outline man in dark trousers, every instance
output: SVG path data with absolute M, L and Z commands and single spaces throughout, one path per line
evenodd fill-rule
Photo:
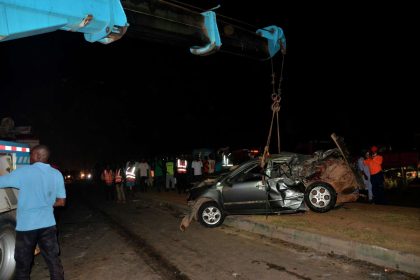
M 365 160 L 365 164 L 369 167 L 370 175 L 370 179 L 372 187 L 373 197 L 373 202 L 377 204 L 386 204 L 386 201 L 384 193 L 384 175 L 382 169 L 383 157 L 378 154 L 378 148 L 375 146 L 371 146 L 370 157 Z
M 54 206 L 64 206 L 66 195 L 63 176 L 57 169 L 53 168 L 47 163 L 49 158 L 50 152 L 47 146 L 39 145 L 32 149 L 31 154 L 31 165 L 19 168 L 7 175 L 0 177 L 0 188 L 11 187 L 19 189 L 17 212 L 16 239 L 15 253 L 16 267 L 16 279 L 30 279 L 31 265 L 33 260 L 35 248 L 38 242 L 41 253 L 47 264 L 50 272 L 50 278 L 55 280 L 60 279 L 64 279 L 64 273 L 59 254 L 59 245 L 57 239 L 57 235 L 56 222 L 54 216 Z

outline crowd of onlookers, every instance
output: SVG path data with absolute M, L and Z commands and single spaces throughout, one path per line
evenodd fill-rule
M 122 203 L 133 197 L 138 192 L 144 192 L 153 191 L 160 192 L 177 191 L 179 194 L 184 193 L 196 183 L 206 178 L 210 178 L 216 176 L 222 172 L 222 160 L 213 154 L 209 154 L 201 157 L 198 155 L 191 157 L 186 156 L 174 157 L 170 156 L 166 157 L 155 157 L 152 159 L 143 158 L 139 161 L 130 160 L 123 164 L 107 164 L 101 173 L 100 178 L 103 184 L 107 200 L 115 200 Z

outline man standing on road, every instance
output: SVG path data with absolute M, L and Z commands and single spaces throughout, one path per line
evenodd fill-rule
M 148 163 L 145 158 L 142 158 L 141 161 L 138 166 L 139 167 L 140 183 L 140 191 L 145 192 L 147 192 L 147 181 L 149 177 L 150 173 L 150 167 Z
M 386 204 L 384 193 L 384 177 L 383 173 L 382 168 L 383 157 L 377 153 L 379 149 L 375 146 L 371 146 L 371 156 L 364 161 L 369 168 L 370 174 L 370 179 L 372 186 L 373 198 L 373 202 L 379 204 Z
M 175 190 L 176 181 L 175 174 L 175 161 L 173 157 L 171 155 L 166 162 L 166 191 L 173 190 Z
M 117 167 L 115 171 L 115 186 L 117 197 L 117 203 L 126 203 L 126 198 L 123 184 L 124 178 L 124 170 L 122 167 L 122 165 L 117 165 Z
M 193 169 L 193 182 L 197 183 L 201 181 L 202 180 L 203 168 L 203 164 L 199 157 L 200 156 L 195 156 L 195 158 L 192 162 L 191 168 Z
M 363 150 L 357 162 L 358 169 L 362 176 L 365 187 L 367 189 L 368 195 L 368 201 L 371 202 L 373 201 L 373 196 L 371 180 L 371 176 L 370 172 L 369 167 L 365 162 L 365 160 L 369 159 L 370 155 L 369 151 L 365 150 Z
M 37 242 L 41 250 L 41 253 L 47 264 L 50 272 L 50 278 L 55 280 L 60 279 L 64 279 L 64 273 L 59 254 L 59 245 L 57 239 L 57 235 L 56 222 L 54 216 L 54 206 L 64 206 L 66 195 L 63 177 L 60 171 L 51 167 L 48 163 L 50 152 L 47 146 L 41 145 L 37 145 L 31 152 L 31 165 L 19 168 L 11 173 L 7 175 L 0 177 L 0 188 L 12 187 L 19 189 L 17 212 L 16 239 L 15 253 L 16 267 L 16 279 L 30 279 L 31 265 L 33 261 L 35 247 Z
M 125 175 L 126 181 L 125 181 L 127 189 L 128 195 L 127 193 L 127 198 L 129 198 L 133 199 L 134 197 L 134 187 L 136 179 L 136 166 L 134 161 L 128 161 L 126 165 Z
M 106 200 L 114 201 L 114 174 L 110 166 L 108 164 L 102 173 L 101 178 L 102 179 L 104 183 Z

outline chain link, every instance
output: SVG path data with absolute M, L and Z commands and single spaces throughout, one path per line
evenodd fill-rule
M 271 82 L 273 91 L 271 96 L 272 102 L 271 108 L 272 112 L 272 117 L 268 136 L 266 144 L 260 164 L 261 167 L 264 167 L 266 160 L 270 155 L 269 150 L 272 133 L 273 123 L 276 116 L 277 126 L 278 150 L 280 154 L 280 133 L 279 120 L 279 116 L 281 97 L 281 85 L 283 80 L 283 76 L 284 56 L 283 56 L 280 74 L 277 91 L 276 90 L 276 77 L 273 63 L 273 59 L 271 59 L 271 65 L 272 75 L 271 73 L 272 80 Z

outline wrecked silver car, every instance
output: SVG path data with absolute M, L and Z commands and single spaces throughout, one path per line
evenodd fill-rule
M 317 152 L 313 155 L 305 155 L 287 152 L 271 155 L 262 162 L 261 159 L 254 159 L 241 164 L 235 169 L 215 179 L 207 179 L 191 189 L 188 201 L 191 211 L 182 221 L 180 226 L 181 230 L 185 230 L 194 218 L 207 227 L 216 227 L 222 224 L 226 215 L 245 214 L 266 214 L 293 213 L 310 209 L 318 213 L 326 212 L 345 202 L 356 201 L 359 196 L 358 190 L 363 187 L 360 176 L 349 162 L 346 150 L 334 133 L 332 136 L 338 147 L 324 152 Z

